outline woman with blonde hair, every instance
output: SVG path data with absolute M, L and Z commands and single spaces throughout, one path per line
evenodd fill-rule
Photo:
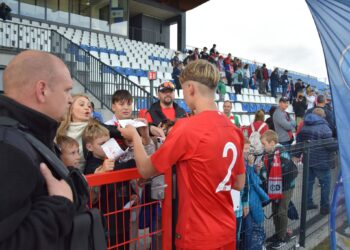
M 88 96 L 84 94 L 77 94 L 73 96 L 73 100 L 71 105 L 64 119 L 61 123 L 57 131 L 56 136 L 68 136 L 76 140 L 79 144 L 79 150 L 80 158 L 79 169 L 84 173 L 84 166 L 86 161 L 87 151 L 84 146 L 82 138 L 83 133 L 88 124 L 92 122 L 96 122 L 96 120 L 92 118 L 92 111 L 91 102 Z M 104 124 L 100 123 L 110 131 L 110 137 L 119 140 L 123 140 L 123 138 L 118 130 L 116 126 Z M 165 137 L 162 129 L 151 125 L 150 130 L 153 135 L 160 137 Z
M 79 169 L 83 171 L 84 165 L 85 164 L 84 151 L 82 137 L 83 132 L 91 119 L 92 121 L 92 110 L 91 103 L 89 97 L 83 94 L 77 94 L 73 96 L 73 100 L 71 105 L 64 119 L 61 123 L 57 131 L 56 136 L 68 136 L 76 140 L 79 144 L 79 150 L 80 158 Z

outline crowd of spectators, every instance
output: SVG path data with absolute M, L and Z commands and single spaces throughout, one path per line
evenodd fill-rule
M 256 68 L 254 72 L 251 72 L 249 64 L 236 57 L 232 57 L 231 53 L 226 55 L 220 54 L 216 48 L 216 44 L 214 44 L 208 53 L 208 47 L 203 47 L 202 52 L 197 48 L 187 51 L 187 56 L 181 61 L 179 56 L 180 52 L 176 51 L 174 56 L 171 61 L 173 68 L 173 73 L 172 75 L 177 89 L 179 90 L 181 87 L 178 80 L 178 76 L 185 65 L 186 66 L 190 61 L 194 61 L 200 59 L 206 60 L 215 65 L 219 71 L 221 76 L 221 81 L 227 86 L 233 86 L 236 94 L 242 94 L 241 89 L 244 88 L 256 89 L 260 92 L 258 93 L 266 95 L 269 93 L 273 97 L 277 98 L 277 90 L 281 88 L 282 90 L 281 95 L 289 98 L 291 102 L 297 95 L 300 91 L 305 89 L 307 84 L 300 79 L 299 79 L 294 83 L 288 74 L 288 69 L 281 72 L 277 67 L 269 74 L 266 64 L 260 65 L 256 64 Z M 315 94 L 311 88 L 309 90 L 305 95 L 309 108 L 315 100 L 312 98 Z
M 158 101 L 152 104 L 149 109 L 140 112 L 138 120 L 146 125 L 138 129 L 143 148 L 148 155 L 152 155 L 166 138 L 175 123 L 183 118 L 195 115 L 203 102 L 206 106 L 206 96 L 212 96 L 212 110 L 215 104 L 213 94 L 217 87 L 223 96 L 225 85 L 234 87 L 236 94 L 240 94 L 242 87 L 259 89 L 259 93 L 264 94 L 269 91 L 267 82 L 270 80 L 271 95 L 276 97 L 277 86 L 282 85 L 282 96 L 277 107 L 271 108 L 269 120 L 265 121 L 265 111 L 257 110 L 253 123 L 246 130 L 243 151 L 246 175 L 244 188 L 239 188 L 240 206 L 235 212 L 237 218 L 236 227 L 236 249 L 263 249 L 266 239 L 263 207 L 271 204 L 275 233 L 272 238 L 271 249 L 281 249 L 293 236 L 288 227 L 288 213 L 298 172 L 293 157 L 288 151 L 295 140 L 294 135 L 297 129 L 297 142 L 314 141 L 333 138 L 336 134 L 332 110 L 324 95 L 316 95 L 310 86 L 304 86 L 303 82 L 298 80 L 295 85 L 288 81 L 288 70 L 280 77 L 277 67 L 269 77 L 265 63 L 253 73 L 249 71 L 249 67 L 239 59 L 228 54 L 225 58 L 218 53 L 215 43 L 208 54 L 206 46 L 200 53 L 197 48 L 181 62 L 177 52 L 172 61 L 175 84 L 171 82 L 164 82 L 158 86 Z M 93 105 L 88 96 L 79 93 L 72 98 L 67 94 L 73 86 L 68 71 L 62 62 L 48 54 L 36 52 L 24 52 L 12 63 L 26 72 L 21 61 L 35 56 L 60 68 L 62 72 L 56 69 L 57 81 L 66 82 L 66 89 L 62 90 L 65 94 L 61 99 L 65 101 L 68 112 L 62 109 L 57 115 L 55 99 L 48 101 L 46 95 L 54 92 L 44 84 L 36 87 L 32 94 L 34 101 L 18 94 L 19 88 L 8 76 L 14 77 L 16 71 L 10 66 L 5 75 L 5 86 L 8 97 L 0 97 L 0 104 L 9 110 L 16 109 L 18 113 L 14 116 L 28 124 L 31 122 L 19 116 L 21 109 L 27 109 L 9 98 L 30 105 L 32 115 L 38 117 L 38 123 L 45 122 L 51 127 L 47 147 L 53 148 L 55 134 L 58 154 L 67 167 L 73 167 L 85 174 L 95 174 L 135 167 L 137 163 L 132 145 L 122 135 L 119 129 L 121 120 L 132 119 L 133 96 L 126 90 L 117 90 L 112 97 L 113 117 L 106 119 L 93 110 Z M 312 196 L 313 183 L 316 177 L 320 180 L 321 189 L 320 212 L 323 216 L 329 213 L 330 173 L 330 163 L 335 147 L 327 147 L 311 153 L 310 166 L 308 204 L 307 209 L 318 208 Z M 185 99 L 195 95 L 203 95 L 191 103 L 192 113 L 188 115 L 175 101 L 175 91 L 180 89 L 183 66 L 200 59 L 210 62 L 199 61 L 199 66 L 214 71 L 206 77 L 214 83 L 206 83 L 210 92 L 203 94 L 203 86 L 189 84 Z M 145 188 L 143 183 L 122 182 L 115 187 L 107 185 L 99 191 L 103 200 L 100 208 L 103 213 L 113 210 L 120 210 L 130 201 L 139 202 L 142 198 L 134 187 L 140 185 Z M 110 216 L 106 219 L 110 229 L 107 235 L 109 244 L 124 244 L 117 249 L 129 249 L 130 229 L 130 211 Z M 71 216 L 67 219 L 72 220 L 71 195 L 68 191 L 61 193 L 55 189 L 47 191 L 44 185 L 45 180 L 40 180 L 40 188 L 35 195 L 42 198 L 42 193 L 48 194 L 52 212 L 60 221 L 66 213 Z M 232 112 L 232 102 L 224 100 L 223 113 L 219 113 L 219 120 L 225 129 L 231 128 L 238 137 L 243 137 L 239 131 L 240 126 L 239 119 Z M 101 146 L 113 137 L 125 154 L 115 159 L 109 159 Z M 150 233 L 155 232 L 157 222 L 154 214 L 160 215 L 160 207 L 158 205 L 147 211 L 140 213 L 147 217 L 148 225 L 139 225 L 139 227 L 150 227 Z M 63 235 L 50 235 L 53 240 L 63 242 L 69 231 L 67 224 L 57 228 Z M 296 122 L 286 111 L 291 101 L 296 117 Z M 61 213 L 54 210 L 62 204 L 66 206 Z M 45 102 L 50 105 L 50 109 L 39 107 Z M 24 201 L 31 203 L 32 197 L 23 197 Z M 20 209 L 15 204 L 11 204 L 13 211 Z M 51 244 L 47 239 L 44 247 L 50 248 Z M 24 217 L 29 216 L 32 211 L 29 204 L 29 209 Z M 41 74 L 51 80 L 50 76 L 40 70 Z M 243 173 L 241 168 L 237 174 L 242 179 Z M 192 79 L 191 72 L 187 72 L 186 78 Z M 49 115 L 44 117 L 34 110 Z M 14 212 L 7 210 L 5 217 Z M 203 80 L 199 72 L 196 79 Z M 197 135 L 199 130 L 198 124 L 194 122 L 193 126 L 197 126 Z M 214 127 L 204 133 L 216 131 Z M 322 157 L 322 164 L 315 164 Z M 52 228 L 56 228 L 55 222 L 51 222 Z M 13 149 L 7 146 L 6 150 L 10 152 Z M 152 245 L 157 243 L 152 236 Z M 52 180 L 46 180 L 48 187 Z M 171 136 L 173 144 L 177 142 Z M 193 145 L 193 149 L 197 150 L 197 145 Z M 216 111 L 209 114 L 218 115 Z M 4 241 L 5 246 L 11 242 Z M 174 135 L 182 137 L 178 132 Z M 25 165 L 22 160 L 18 164 Z M 67 185 L 60 184 L 63 189 Z M 182 131 L 187 129 L 182 125 Z M 148 201 L 143 197 L 143 203 Z M 18 222 L 18 226 L 25 226 Z M 59 120 L 60 125 L 56 131 Z M 204 124 L 206 120 L 200 120 Z M 29 183 L 33 186 L 38 184 Z

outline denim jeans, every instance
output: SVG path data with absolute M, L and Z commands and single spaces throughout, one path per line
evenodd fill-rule
M 277 90 L 277 86 L 275 84 L 271 84 L 271 96 L 276 98 L 277 97 L 276 94 Z
M 255 223 L 250 214 L 250 212 L 243 220 L 242 231 L 243 235 L 242 240 L 244 243 L 244 245 L 240 245 L 240 246 L 241 247 L 236 249 L 255 250 L 262 250 L 265 240 L 265 234 L 264 230 L 263 223 L 259 224 Z
M 313 199 L 312 195 L 313 191 L 313 186 L 315 182 L 315 178 L 317 177 L 321 186 L 321 194 L 320 207 L 323 208 L 329 208 L 329 200 L 330 190 L 331 174 L 330 169 L 324 169 L 326 170 L 309 167 L 308 189 L 308 205 L 312 205 L 313 203 Z
M 289 86 L 282 85 L 282 96 L 286 96 L 287 94 L 287 87 Z
M 243 83 L 242 87 L 244 88 L 248 88 L 249 86 L 249 78 L 244 77 L 243 79 Z
M 236 249 L 240 249 L 239 247 L 241 243 L 241 239 L 240 235 L 241 236 L 242 220 L 243 216 L 239 217 L 236 217 Z

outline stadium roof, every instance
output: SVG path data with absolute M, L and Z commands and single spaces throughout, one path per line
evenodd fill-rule
M 142 13 L 142 14 L 154 17 L 162 20 L 166 20 L 173 17 L 178 15 L 183 12 L 190 10 L 208 1 L 209 0 L 190 0 L 192 1 L 186 0 L 132 0 L 129 2 L 130 12 L 130 17 L 135 16 Z
M 192 9 L 197 7 L 202 4 L 208 1 L 209 0 L 190 0 L 192 1 L 184 0 L 157 0 L 157 2 L 165 4 L 175 8 L 179 10 L 184 12 Z

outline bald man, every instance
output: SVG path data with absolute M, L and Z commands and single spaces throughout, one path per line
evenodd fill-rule
M 24 139 L 13 142 L 4 141 L 3 137 L 10 133 L 6 131 L 0 138 L 0 249 L 25 249 L 29 250 L 66 249 L 67 236 L 71 229 L 74 213 L 72 192 L 69 186 L 65 181 L 56 179 L 45 164 L 40 164 L 43 160 L 40 154 L 36 153 L 32 148 L 28 149 L 31 154 L 22 151 L 13 145 L 26 144 Z M 3 73 L 4 95 L 0 97 L 0 116 L 10 117 L 25 126 L 26 130 L 50 148 L 54 148 L 53 142 L 58 124 L 62 120 L 72 100 L 70 92 L 72 88 L 72 81 L 69 71 L 62 61 L 49 53 L 30 51 L 24 51 L 11 60 Z

